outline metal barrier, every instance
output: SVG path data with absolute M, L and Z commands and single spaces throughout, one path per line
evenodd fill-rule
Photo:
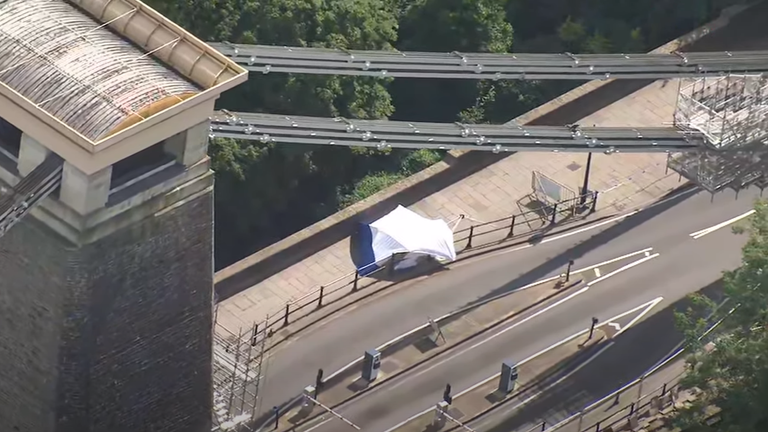
M 292 321 L 293 317 L 301 318 L 363 288 L 361 272 L 365 273 L 364 268 L 347 274 L 332 281 L 322 285 L 302 296 L 286 303 L 282 308 L 269 315 L 261 326 L 254 325 L 252 330 L 254 334 L 264 332 L 270 335 L 277 329 L 288 326 Z M 507 231 L 506 235 L 501 241 L 521 234 L 520 225 L 529 225 L 529 220 L 524 216 L 535 215 L 541 219 L 541 212 L 545 211 L 546 217 L 542 226 L 526 231 L 530 233 L 545 228 L 572 218 L 582 197 L 577 196 L 566 200 L 550 204 L 544 204 L 541 209 L 518 213 L 498 220 L 475 224 L 454 233 L 455 243 L 459 244 L 466 242 L 462 251 L 467 251 L 473 248 L 473 242 L 482 236 Z M 397 256 L 393 255 L 384 260 L 368 265 L 379 268 L 364 277 L 369 277 L 384 271 L 392 271 L 397 261 Z M 586 203 L 582 208 L 592 214 L 596 209 L 598 192 L 589 192 Z

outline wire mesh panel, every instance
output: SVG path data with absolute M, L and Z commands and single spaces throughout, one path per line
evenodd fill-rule
M 532 188 L 533 194 L 537 200 L 550 206 L 560 203 L 573 201 L 576 197 L 576 192 L 551 178 L 537 171 L 532 171 Z

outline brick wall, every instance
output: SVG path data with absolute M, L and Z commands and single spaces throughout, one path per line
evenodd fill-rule
M 212 387 L 211 378 L 212 196 L 209 192 L 79 249 L 67 244 L 34 221 L 23 221 L 0 240 L 0 324 L 0 424 L 16 426 L 18 431 L 127 432 L 145 431 L 166 432 L 201 432 L 210 430 Z

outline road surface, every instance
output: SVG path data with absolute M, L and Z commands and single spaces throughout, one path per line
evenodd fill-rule
M 383 430 L 434 404 L 447 380 L 457 391 L 495 373 L 501 360 L 511 357 L 523 358 L 574 332 L 593 316 L 613 316 L 652 298 L 663 296 L 666 302 L 673 302 L 719 278 L 721 271 L 738 265 L 743 237 L 733 236 L 727 226 L 695 239 L 689 234 L 717 225 L 749 210 L 757 193 L 748 191 L 741 193 L 738 199 L 726 192 L 711 199 L 708 193 L 689 194 L 645 211 L 622 222 L 575 234 L 559 240 L 514 252 L 500 253 L 461 265 L 405 289 L 396 291 L 373 302 L 366 303 L 302 334 L 299 338 L 276 351 L 269 367 L 262 405 L 268 407 L 293 397 L 314 378 L 317 368 L 321 367 L 330 372 L 356 358 L 366 349 L 380 344 L 423 323 L 427 316 L 439 316 L 470 302 L 524 285 L 535 280 L 560 272 L 568 259 L 576 259 L 577 267 L 603 261 L 651 246 L 662 255 L 631 271 L 606 281 L 549 313 L 528 322 L 484 345 L 435 367 L 447 354 L 367 394 L 340 410 L 369 431 Z M 338 430 L 338 425 L 331 422 L 328 430 Z
M 693 241 L 689 234 L 725 221 L 750 209 L 758 191 L 742 191 L 737 199 L 732 192 L 723 192 L 713 198 L 705 192 L 683 194 L 622 221 L 521 250 L 515 248 L 464 262 L 447 271 L 401 289 L 394 289 L 370 301 L 365 301 L 302 333 L 294 340 L 284 344 L 273 352 L 262 385 L 262 411 L 291 399 L 313 381 L 318 368 L 323 368 L 328 374 L 360 356 L 365 351 L 425 323 L 427 316 L 440 316 L 469 303 L 520 287 L 535 281 L 561 272 L 569 259 L 575 259 L 577 268 L 652 246 L 663 255 L 653 263 L 656 273 L 645 278 L 646 284 L 665 287 L 672 286 L 673 293 L 681 295 L 705 285 L 722 270 L 738 266 L 742 237 L 733 236 L 727 227 Z M 598 300 L 611 303 L 618 309 L 633 302 L 614 295 Z M 695 268 L 694 273 L 676 271 L 679 262 Z M 714 247 L 718 254 L 713 254 L 707 247 Z M 632 293 L 647 287 L 633 287 Z M 674 288 L 684 282 L 686 289 Z

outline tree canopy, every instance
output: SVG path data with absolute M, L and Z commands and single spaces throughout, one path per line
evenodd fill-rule
M 201 0 L 148 0 L 149 4 L 202 39 L 241 43 L 328 47 L 345 49 L 518 52 L 631 52 L 644 51 L 687 32 L 719 12 L 720 7 L 740 0 L 584 0 Z M 216 263 L 217 269 L 283 238 L 438 161 L 443 156 L 439 152 L 391 150 L 385 153 L 357 148 L 325 148 L 218 139 L 211 144 L 210 152 L 216 174 Z M 253 75 L 249 81 L 221 97 L 219 107 L 235 111 L 356 118 L 383 118 L 431 121 L 504 122 L 571 88 L 575 83 L 406 79 L 390 80 L 375 78 L 277 74 Z
M 687 432 L 768 432 L 768 335 L 768 202 L 759 201 L 747 227 L 735 230 L 739 233 L 747 233 L 749 238 L 742 252 L 742 263 L 736 270 L 725 273 L 723 278 L 724 292 L 728 299 L 728 307 L 720 308 L 714 316 L 721 318 L 731 311 L 718 330 L 712 351 L 701 350 L 700 342 L 692 336 L 701 333 L 706 324 L 702 314 L 714 311 L 713 304 L 706 299 L 699 298 L 698 308 L 678 316 L 679 326 L 687 335 L 694 352 L 688 359 L 690 370 L 684 381 L 684 386 L 698 388 L 701 392 L 692 406 L 680 412 L 675 420 Z M 704 407 L 716 407 L 721 409 L 721 421 L 712 425 L 706 425 Z

